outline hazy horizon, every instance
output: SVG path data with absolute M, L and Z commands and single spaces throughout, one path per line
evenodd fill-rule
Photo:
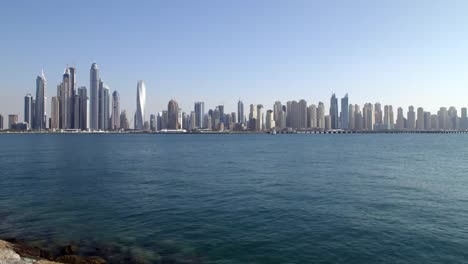
M 3 42 L 0 43 L 2 81 L 0 85 L 0 115 L 17 114 L 22 121 L 24 95 L 31 93 L 35 98 L 35 79 L 43 68 L 47 81 L 47 113 L 50 114 L 50 98 L 55 95 L 66 65 L 77 67 L 77 85 L 89 87 L 89 68 L 94 61 L 99 65 L 101 77 L 112 91 L 117 90 L 121 97 L 121 109 L 133 114 L 136 108 L 136 87 L 138 79 L 145 80 L 147 87 L 147 103 L 146 118 L 165 109 L 170 98 L 177 100 L 183 111 L 191 112 L 195 101 L 205 101 L 205 111 L 223 103 L 227 112 L 236 111 L 238 98 L 244 101 L 247 115 L 249 103 L 262 104 L 270 110 L 274 102 L 304 99 L 310 104 L 323 101 L 328 109 L 332 91 L 341 99 L 348 92 L 350 103 L 362 105 L 367 102 L 393 105 L 395 113 L 398 106 L 404 107 L 405 116 L 409 104 L 434 112 L 441 106 L 455 106 L 459 110 L 468 103 L 463 96 L 468 87 L 468 80 L 465 76 L 468 71 L 468 40 L 464 27 L 468 21 L 464 13 L 468 3 L 461 1 L 385 1 L 232 1 L 175 1 L 167 2 L 140 1 L 133 3 L 95 2 L 91 1 L 47 4 L 25 1 L 0 3 Z

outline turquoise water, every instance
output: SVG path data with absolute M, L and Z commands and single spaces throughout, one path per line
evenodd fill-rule
M 442 135 L 351 134 L 347 135 L 40 135 L 0 135 L 0 238 L 14 236 L 46 244 L 62 241 L 74 241 L 90 247 L 106 245 L 113 250 L 140 257 L 140 262 L 159 263 L 164 255 L 187 263 L 466 263 L 468 255 L 468 135 Z M 123 261 L 111 256 L 111 262 Z

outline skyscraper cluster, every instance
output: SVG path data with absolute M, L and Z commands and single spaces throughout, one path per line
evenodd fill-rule
M 92 63 L 90 71 L 90 96 L 88 96 L 88 91 L 86 86 L 77 87 L 76 78 L 77 70 L 73 67 L 67 67 L 62 77 L 62 82 L 57 85 L 57 92 L 56 96 L 52 97 L 51 106 L 51 113 L 49 121 L 49 129 L 54 130 L 85 130 L 89 129 L 96 130 L 107 130 L 111 128 L 110 121 L 110 90 L 100 77 L 99 69 L 96 63 Z
M 461 108 L 461 116 L 458 116 L 456 108 L 452 106 L 451 108 L 441 107 L 437 114 L 432 114 L 420 107 L 415 110 L 414 106 L 409 106 L 405 117 L 402 107 L 397 109 L 397 116 L 395 120 L 393 105 L 384 105 L 377 103 L 367 103 L 362 106 L 350 104 L 348 94 L 339 100 L 334 93 L 330 99 L 330 107 L 326 110 L 323 102 L 308 105 L 304 99 L 297 101 L 289 101 L 283 104 L 279 101 L 274 102 L 272 109 L 265 110 L 264 106 L 260 104 L 250 104 L 248 115 L 244 113 L 244 103 L 239 99 L 237 106 L 237 112 L 225 113 L 223 104 L 210 109 L 206 113 L 203 112 L 204 102 L 196 102 L 190 115 L 182 114 L 184 121 L 177 124 L 183 124 L 179 128 L 190 130 L 205 129 L 209 130 L 264 131 L 276 130 L 317 131 L 342 130 L 349 131 L 388 131 L 392 130 L 407 131 L 452 130 L 468 130 L 467 108 Z M 175 111 L 174 107 L 169 107 L 168 111 L 164 111 L 158 115 L 158 124 L 157 129 L 175 129 L 174 126 L 166 125 L 171 122 L 169 116 L 171 111 Z M 175 104 L 172 99 L 168 106 Z M 204 123 L 199 121 L 203 115 Z
M 24 119 L 22 123 L 26 126 L 26 129 L 39 130 L 49 129 L 50 130 L 87 130 L 96 131 L 100 130 L 104 131 L 109 130 L 130 129 L 129 122 L 126 110 L 120 112 L 120 97 L 118 91 L 114 91 L 111 97 L 110 89 L 101 78 L 99 69 L 97 63 L 92 63 L 90 71 L 90 91 L 89 95 L 86 86 L 77 87 L 76 78 L 76 68 L 66 66 L 61 82 L 57 86 L 57 94 L 51 98 L 51 110 L 48 120 L 46 110 L 46 80 L 43 72 L 36 79 L 36 96 L 35 100 L 31 94 L 27 94 L 24 99 Z M 137 85 L 137 109 L 135 122 L 138 122 L 138 128 L 143 129 L 144 122 L 145 92 L 146 88 L 143 81 L 139 81 Z M 9 129 L 13 128 L 10 123 L 19 124 L 18 120 L 12 114 L 9 120 Z M 0 115 L 0 129 L 3 129 L 3 116 Z
M 47 83 L 43 71 L 36 79 L 36 94 L 27 94 L 24 98 L 24 115 L 23 122 L 19 122 L 18 115 L 12 114 L 8 115 L 8 123 L 5 128 L 20 130 L 76 130 L 99 131 L 131 130 L 131 123 L 136 131 L 180 130 L 195 131 L 199 130 L 222 131 L 269 131 L 273 130 L 312 131 L 344 130 L 349 131 L 380 131 L 397 130 L 401 131 L 458 130 L 468 130 L 467 108 L 462 108 L 459 116 L 456 107 L 442 107 L 434 114 L 419 107 L 409 106 L 406 111 L 399 106 L 394 117 L 393 105 L 383 105 L 379 103 L 365 103 L 364 105 L 350 104 L 348 94 L 339 100 L 335 93 L 331 94 L 329 108 L 321 101 L 316 104 L 308 104 L 305 99 L 289 101 L 284 104 L 279 101 L 274 102 L 270 110 L 261 104 L 251 104 L 246 106 L 242 100 L 237 101 L 237 112 L 226 112 L 224 105 L 218 105 L 211 109 L 206 109 L 205 102 L 198 101 L 194 103 L 193 111 L 184 112 L 174 98 L 169 101 L 165 110 L 156 114 L 149 114 L 149 122 L 146 118 L 146 83 L 140 79 L 137 83 L 134 115 L 129 116 L 120 106 L 120 95 L 118 91 L 111 92 L 109 86 L 103 81 L 97 63 L 92 63 L 90 70 L 89 94 L 86 86 L 77 86 L 76 78 L 77 70 L 73 67 L 66 66 L 55 95 L 50 100 L 51 111 L 48 119 L 46 111 L 46 91 Z M 4 129 L 4 118 L 0 114 L 0 129 Z
M 56 96 L 52 97 L 51 104 L 51 112 L 49 126 L 50 129 L 80 129 L 80 119 L 84 118 L 83 114 L 87 114 L 86 109 L 80 109 L 83 105 L 82 101 L 87 101 L 86 97 L 83 98 L 79 95 L 86 96 L 86 92 L 84 95 L 81 91 L 77 93 L 76 80 L 76 69 L 72 67 L 67 67 L 62 77 L 62 82 L 57 85 L 57 92 Z

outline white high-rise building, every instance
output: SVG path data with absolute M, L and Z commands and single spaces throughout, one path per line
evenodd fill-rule
M 249 121 L 249 129 L 254 130 L 256 129 L 257 110 L 257 105 L 253 104 L 250 104 Z
M 79 94 L 78 94 L 74 96 L 73 105 L 74 103 L 73 120 L 73 128 L 76 129 L 81 129 L 80 124 L 80 98 L 81 98 Z
M 449 128 L 447 129 L 459 129 L 459 119 L 457 114 L 457 110 L 454 106 L 450 106 L 448 110 L 449 122 Z
M 370 103 L 368 103 L 364 105 L 363 112 L 363 121 L 364 129 L 367 130 L 372 130 L 374 129 L 375 119 L 375 114 L 373 105 Z
M 89 126 L 91 130 L 97 130 L 99 127 L 99 86 L 100 76 L 98 67 L 96 63 L 91 64 L 90 75 L 90 111 L 89 116 L 90 122 Z
M 355 124 L 355 130 L 359 131 L 364 129 L 363 121 L 363 115 L 358 104 L 355 104 L 354 108 Z
M 312 104 L 308 107 L 308 127 L 311 128 L 317 128 L 317 109 L 316 105 Z
M 99 108 L 98 121 L 99 123 L 98 128 L 102 130 L 106 130 L 109 129 L 110 113 L 109 115 L 110 101 L 110 90 L 108 86 L 104 84 L 104 83 L 101 79 L 99 86 Z
M 294 128 L 298 128 L 298 118 L 299 120 L 298 113 L 298 102 L 294 100 L 289 102 L 288 103 L 288 113 L 287 118 L 289 121 L 289 125 L 288 127 Z
M 424 112 L 424 130 L 431 130 L 431 113 L 429 112 Z
M 135 123 L 135 129 L 138 130 L 143 130 L 144 128 L 145 113 L 146 93 L 146 86 L 144 82 L 145 81 L 140 80 L 137 84 L 137 97 L 136 104 L 137 110 L 136 108 Z
M 393 109 L 391 105 L 385 105 L 384 108 L 384 118 L 383 122 L 384 124 L 384 128 L 390 130 L 391 128 L 392 130 L 394 125 L 393 122 Z
M 59 129 L 59 124 L 60 120 L 59 119 L 60 107 L 59 98 L 57 97 L 52 97 L 51 102 L 51 114 L 50 116 L 51 120 L 51 124 L 50 128 L 53 129 Z
M 283 109 L 282 105 L 280 101 L 276 101 L 274 104 L 273 109 L 273 118 L 277 124 L 278 122 L 279 124 L 280 120 L 281 112 Z
M 468 109 L 466 107 L 462 107 L 461 110 L 460 127 L 461 130 L 465 130 L 468 129 Z
M 397 110 L 397 114 L 396 127 L 398 129 L 405 129 L 405 119 L 403 113 L 403 108 L 399 107 Z
M 442 130 L 447 130 L 451 129 L 450 126 L 450 122 L 447 108 L 445 107 L 441 107 L 437 114 L 438 116 L 438 128 Z
M 424 130 L 425 123 L 424 120 L 424 109 L 422 107 L 418 107 L 420 108 L 417 108 L 417 112 L 416 129 L 419 130 Z
M 286 119 L 287 119 L 286 115 L 286 111 L 284 110 L 282 110 L 279 115 L 279 121 L 277 122 L 275 122 L 276 128 L 277 126 L 280 130 L 284 130 L 286 127 Z
M 431 129 L 434 130 L 438 130 L 439 128 L 439 121 L 438 116 L 434 114 L 435 115 L 431 115 Z
M 409 106 L 407 116 L 407 121 L 406 128 L 410 130 L 414 130 L 416 127 L 416 115 L 413 106 Z
M 348 112 L 349 117 L 348 120 L 348 129 L 353 130 L 355 129 L 355 118 L 354 105 L 350 104 L 349 103 Z
M 195 111 L 191 111 L 190 116 L 190 125 L 189 129 L 192 130 L 196 129 L 197 127 L 196 121 L 197 119 L 196 113 Z
M 332 129 L 332 124 L 331 117 L 332 116 L 328 115 L 324 117 L 325 122 L 325 126 L 324 130 L 326 130 L 327 131 Z
M 128 130 L 130 127 L 129 121 L 128 119 L 126 110 L 124 110 L 121 112 L 120 119 L 120 127 L 125 130 Z
M 339 127 L 339 116 L 338 105 L 338 101 L 335 94 L 333 93 L 331 98 L 330 101 L 330 111 L 329 111 L 331 123 L 331 129 L 338 129 Z
M 320 129 L 324 130 L 325 128 L 325 108 L 323 102 L 319 102 L 318 104 L 317 113 L 317 127 Z
M 374 123 L 380 125 L 383 123 L 383 117 L 382 108 L 381 104 L 377 102 L 377 103 L 374 104 L 374 112 L 375 116 Z
M 181 108 L 178 108 L 177 115 L 177 121 L 178 119 L 177 123 L 179 124 L 179 129 L 183 129 L 184 128 L 183 125 L 184 121 L 183 123 L 183 113 Z
M 308 109 L 307 102 L 303 99 L 302 99 L 298 102 L 297 107 L 297 119 L 298 123 L 297 124 L 297 128 L 299 128 L 304 129 L 308 127 L 308 119 L 307 121 L 308 115 Z
M 257 104 L 257 108 L 256 115 L 257 113 L 256 122 L 256 130 L 259 131 L 263 130 L 263 105 L 259 104 L 258 106 Z
M 286 127 L 288 127 L 288 128 L 292 127 L 292 120 L 293 116 L 292 112 L 293 106 L 293 102 L 291 101 L 287 101 L 286 104 Z
M 308 127 L 308 110 L 307 103 L 305 100 L 301 99 L 298 103 L 297 101 L 288 102 L 288 114 L 287 118 L 289 121 L 289 127 L 296 129 L 304 129 Z
M 238 111 L 237 113 L 238 123 L 242 124 L 245 123 L 244 109 L 244 105 L 242 101 L 240 99 L 238 102 Z
M 116 130 L 120 129 L 120 97 L 118 92 L 116 91 L 114 91 L 112 95 L 112 104 L 111 123 L 111 128 L 112 130 Z
M 266 129 L 270 130 L 271 129 L 275 128 L 274 111 L 270 110 L 268 110 L 266 115 L 266 119 L 265 123 Z

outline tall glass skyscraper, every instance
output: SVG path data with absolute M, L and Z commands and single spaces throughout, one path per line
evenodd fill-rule
M 90 129 L 94 130 L 98 129 L 99 125 L 98 119 L 99 113 L 99 82 L 100 80 L 99 71 L 98 67 L 96 63 L 91 64 L 90 75 Z
M 242 123 L 241 124 L 245 122 L 244 117 L 244 105 L 242 101 L 240 99 L 238 102 L 238 114 L 237 112 L 238 123 Z
M 77 128 L 79 127 L 75 127 L 75 116 L 75 109 L 76 89 L 76 69 L 73 67 L 68 67 L 68 71 L 70 80 L 70 90 L 69 103 L 68 107 L 69 115 L 70 128 Z
M 319 102 L 318 104 L 317 111 L 317 127 L 322 130 L 325 129 L 325 107 L 323 102 Z
M 88 116 L 88 98 L 87 91 L 86 87 L 83 86 L 78 89 L 78 94 L 80 99 L 79 102 L 79 128 L 83 130 L 87 130 L 89 126 L 88 121 L 89 121 Z
M 200 128 L 205 128 L 204 120 L 204 116 L 205 112 L 204 111 L 204 102 L 196 102 L 194 106 L 195 118 L 195 127 Z
M 333 93 L 330 102 L 330 111 L 331 127 L 332 129 L 336 129 L 339 128 L 339 121 L 338 102 L 336 97 Z
M 219 105 L 218 107 L 220 114 L 220 121 L 221 123 L 225 123 L 225 116 L 224 109 L 224 105 Z
M 340 128 L 344 129 L 348 129 L 349 127 L 349 107 L 348 94 L 346 94 L 341 100 L 341 115 L 340 113 L 341 124 Z
M 36 94 L 35 109 L 35 113 L 34 128 L 37 129 L 45 129 L 46 127 L 46 106 L 45 108 L 46 100 L 46 80 L 43 71 L 42 71 L 40 76 L 37 77 L 36 82 Z
M 31 94 L 29 94 L 25 96 L 24 100 L 24 122 L 28 123 L 28 127 L 31 128 L 32 128 L 32 119 L 33 115 L 32 102 L 33 98 Z
M 137 97 L 136 104 L 135 124 L 135 129 L 138 130 L 143 130 L 144 128 L 145 109 L 146 97 L 146 86 L 144 82 L 145 81 L 140 80 L 137 84 Z
M 70 72 L 69 68 L 66 68 L 63 77 L 61 96 L 61 112 L 63 128 L 66 129 L 72 128 L 72 103 L 74 99 L 71 93 L 71 81 Z
M 109 121 L 110 123 L 110 115 L 109 111 L 110 107 L 110 90 L 108 86 L 104 86 L 104 124 L 103 128 L 104 130 L 108 130 L 110 126 Z
M 110 97 L 110 91 L 109 87 L 105 85 L 103 81 L 101 79 L 99 86 L 99 109 L 98 122 L 99 124 L 98 128 L 104 130 L 110 129 L 109 128 L 109 119 Z

